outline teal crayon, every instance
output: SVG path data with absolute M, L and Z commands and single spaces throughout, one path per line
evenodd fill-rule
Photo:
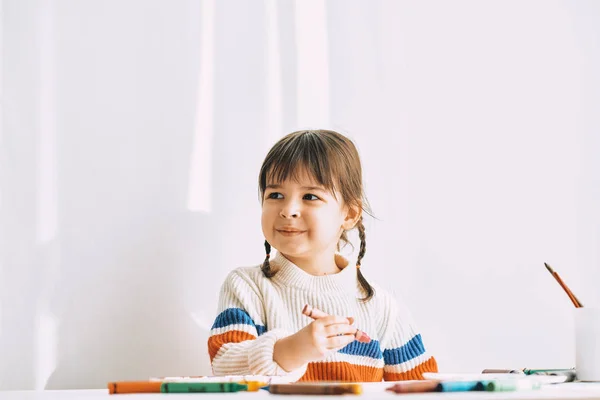
M 220 383 L 216 382 L 164 382 L 161 386 L 161 393 L 208 393 L 229 392 L 248 391 L 248 385 L 231 382 Z
M 483 381 L 447 381 L 445 382 L 440 382 L 436 387 L 435 391 L 442 392 L 453 392 L 476 391 L 483 391 L 485 390 Z

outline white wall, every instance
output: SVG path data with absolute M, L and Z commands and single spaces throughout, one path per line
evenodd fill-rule
M 265 153 L 278 137 L 295 129 L 326 127 L 340 130 L 355 140 L 363 157 L 367 192 L 378 220 L 367 220 L 367 255 L 363 264 L 366 277 L 396 290 L 407 300 L 442 371 L 476 371 L 488 367 L 573 367 L 572 305 L 542 265 L 545 261 L 554 266 L 586 305 L 600 305 L 600 257 L 597 250 L 600 237 L 600 116 L 600 52 L 596 39 L 600 33 L 600 6 L 597 2 L 495 1 L 326 1 L 149 1 L 4 0 L 0 2 L 0 389 L 104 387 L 107 380 L 210 373 L 206 345 L 221 282 L 231 268 L 259 263 L 263 258 L 256 176 Z

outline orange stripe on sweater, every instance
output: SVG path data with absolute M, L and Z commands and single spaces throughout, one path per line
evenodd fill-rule
M 361 382 L 378 382 L 382 380 L 383 376 L 383 368 L 378 368 L 352 364 L 347 362 L 310 362 L 307 367 L 306 373 L 301 377 L 300 381 L 321 381 L 328 380 Z
M 426 379 L 421 375 L 425 372 L 438 372 L 438 368 L 437 363 L 434 357 L 430 357 L 428 360 L 418 365 L 412 369 L 408 371 L 400 373 L 393 373 L 384 371 L 384 380 L 387 381 L 416 380 Z
M 219 350 L 223 344 L 230 343 L 237 343 L 249 340 L 253 340 L 257 338 L 255 336 L 243 331 L 232 330 L 224 333 L 212 336 L 208 340 L 208 347 L 211 363 Z

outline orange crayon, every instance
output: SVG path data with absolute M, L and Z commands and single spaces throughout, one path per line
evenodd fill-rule
M 162 382 L 158 381 L 122 381 L 118 382 L 111 382 L 107 384 L 109 392 L 109 394 L 141 393 L 161 393 L 161 388 Z
M 307 316 L 316 320 L 322 318 L 329 316 L 329 315 L 322 311 L 307 304 L 303 308 L 302 313 Z M 356 340 L 362 343 L 370 343 L 371 339 L 366 333 L 358 329 L 354 333 Z M 350 322 L 351 323 L 353 322 L 353 318 Z

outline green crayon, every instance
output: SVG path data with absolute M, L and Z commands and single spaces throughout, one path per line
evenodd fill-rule
M 538 389 L 542 386 L 540 382 L 528 379 L 508 379 L 504 380 L 496 380 L 482 381 L 483 386 L 485 391 L 506 391 L 527 390 L 531 390 Z
M 527 375 L 551 375 L 555 374 L 559 375 L 562 374 L 566 374 L 576 371 L 573 369 L 524 369 L 523 372 Z
M 246 391 L 249 385 L 232 382 L 226 382 L 222 383 L 216 382 L 164 382 L 161 386 L 161 393 L 204 393 L 231 392 Z

